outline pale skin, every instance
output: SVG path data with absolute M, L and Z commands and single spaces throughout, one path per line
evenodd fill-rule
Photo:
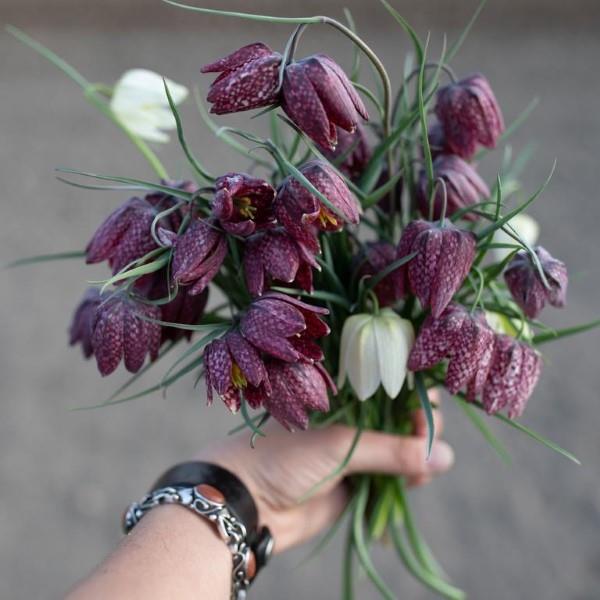
M 235 473 L 245 484 L 256 501 L 261 525 L 267 525 L 273 534 L 276 554 L 303 543 L 332 525 L 347 503 L 347 487 L 341 482 L 345 476 L 360 473 L 381 473 L 405 476 L 410 485 L 421 485 L 449 469 L 453 462 L 453 450 L 442 440 L 436 439 L 430 459 L 426 461 L 426 423 L 422 413 L 418 410 L 414 416 L 414 435 L 400 436 L 370 431 L 364 432 L 344 473 L 320 487 L 314 495 L 302 502 L 297 501 L 335 469 L 344 458 L 353 440 L 354 430 L 340 425 L 291 434 L 275 423 L 266 428 L 267 437 L 258 439 L 255 450 L 249 449 L 247 432 L 228 439 L 219 447 L 201 452 L 195 459 L 217 463 Z M 136 600 L 190 599 L 229 600 L 232 555 L 209 523 L 181 506 L 167 505 L 152 509 L 99 567 L 68 594 L 68 600 Z M 441 411 L 435 410 L 436 436 L 443 430 Z

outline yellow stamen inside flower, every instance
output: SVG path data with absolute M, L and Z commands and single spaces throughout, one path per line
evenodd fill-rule
M 256 207 L 252 205 L 252 200 L 248 197 L 238 197 L 234 199 L 236 207 L 237 207 L 241 216 L 247 219 L 253 219 L 257 211 Z
M 234 361 L 231 368 L 231 379 L 233 384 L 237 389 L 241 389 L 247 387 L 247 380 L 240 368 Z
M 318 216 L 319 222 L 323 228 L 327 228 L 330 224 L 334 227 L 338 227 L 338 221 L 336 217 L 325 207 L 321 206 Z

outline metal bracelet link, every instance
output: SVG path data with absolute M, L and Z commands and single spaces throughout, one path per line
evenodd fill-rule
M 213 501 L 202 494 L 196 487 L 176 486 L 159 488 L 147 494 L 138 502 L 133 502 L 126 511 L 123 518 L 123 531 L 128 534 L 148 511 L 157 506 L 164 504 L 179 504 L 188 508 L 202 517 L 207 519 L 215 524 L 220 535 L 231 551 L 233 559 L 232 586 L 231 600 L 245 600 L 250 583 L 247 571 L 250 558 L 251 549 L 246 540 L 247 533 L 246 528 L 230 511 L 225 504 Z

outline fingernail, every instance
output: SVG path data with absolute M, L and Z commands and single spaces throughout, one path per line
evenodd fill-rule
M 443 472 L 448 470 L 454 462 L 454 453 L 451 447 L 444 442 L 438 440 L 434 442 L 429 459 L 427 463 L 430 471 L 437 472 Z

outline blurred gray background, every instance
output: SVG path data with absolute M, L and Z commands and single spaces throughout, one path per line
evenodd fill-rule
M 70 408 L 100 403 L 126 378 L 122 372 L 106 381 L 65 342 L 71 312 L 89 280 L 106 273 L 72 261 L 1 272 L 0 449 L 0 599 L 59 598 L 72 582 L 89 571 L 120 538 L 119 517 L 126 502 L 138 497 L 163 468 L 219 438 L 238 421 L 217 404 L 209 409 L 187 380 L 173 387 L 165 400 L 158 394 L 116 407 L 71 413 Z M 446 401 L 447 437 L 457 450 L 457 464 L 453 472 L 411 496 L 425 533 L 451 577 L 475 599 L 496 600 L 531 598 L 582 600 L 600 597 L 600 435 L 598 334 L 591 333 L 547 347 L 545 372 L 523 421 L 573 451 L 584 463 L 580 468 L 496 422 L 490 423 L 516 456 L 513 467 L 504 466 L 450 401 Z M 597 230 L 600 216 L 598 189 L 600 139 L 598 62 L 600 58 L 600 5 L 594 1 L 491 1 L 453 66 L 461 74 L 481 69 L 490 79 L 509 122 L 537 95 L 542 103 L 512 141 L 515 151 L 536 140 L 537 153 L 523 176 L 526 189 L 532 190 L 544 179 L 555 157 L 559 167 L 549 188 L 530 211 L 542 223 L 542 243 L 567 262 L 572 275 L 568 310 L 545 313 L 551 324 L 570 325 L 597 317 L 600 255 Z M 77 88 L 43 60 L 3 32 L 0 36 L 0 187 L 3 199 L 0 226 L 1 262 L 27 255 L 82 248 L 97 225 L 123 198 L 116 193 L 82 192 L 56 182 L 53 171 L 58 165 L 105 173 L 150 177 L 149 169 L 121 134 L 83 101 Z M 198 76 L 199 66 L 259 38 L 281 49 L 291 29 L 186 13 L 152 0 L 0 0 L 0 22 L 18 25 L 68 59 L 92 81 L 112 82 L 128 67 L 149 67 L 187 85 L 199 82 L 205 92 L 211 78 Z M 305 1 L 299 3 L 205 0 L 204 5 L 287 15 L 327 13 L 341 18 L 344 4 L 353 10 L 361 32 L 384 59 L 396 84 L 409 44 L 377 1 Z M 307 548 L 277 558 L 260 578 L 252 598 L 333 600 L 339 596 L 340 544 L 333 543 L 320 558 L 299 567 Z M 453 40 L 476 6 L 475 0 L 405 0 L 394 3 L 421 34 L 431 30 L 434 50 L 439 50 L 444 32 Z M 182 110 L 191 144 L 214 171 L 236 168 L 240 163 L 201 125 L 190 100 Z M 434 597 L 415 583 L 390 552 L 376 551 L 377 564 L 399 598 L 424 599 Z M 351 56 L 349 44 L 332 31 L 315 27 L 304 36 L 299 53 L 326 50 L 347 67 Z M 159 150 L 174 176 L 187 173 L 175 143 Z M 483 170 L 492 177 L 501 161 L 498 153 L 488 156 Z M 357 592 L 360 600 L 377 597 L 366 582 Z M 162 374 L 161 367 L 145 381 L 152 383 Z M 235 117 L 222 123 L 248 123 Z

